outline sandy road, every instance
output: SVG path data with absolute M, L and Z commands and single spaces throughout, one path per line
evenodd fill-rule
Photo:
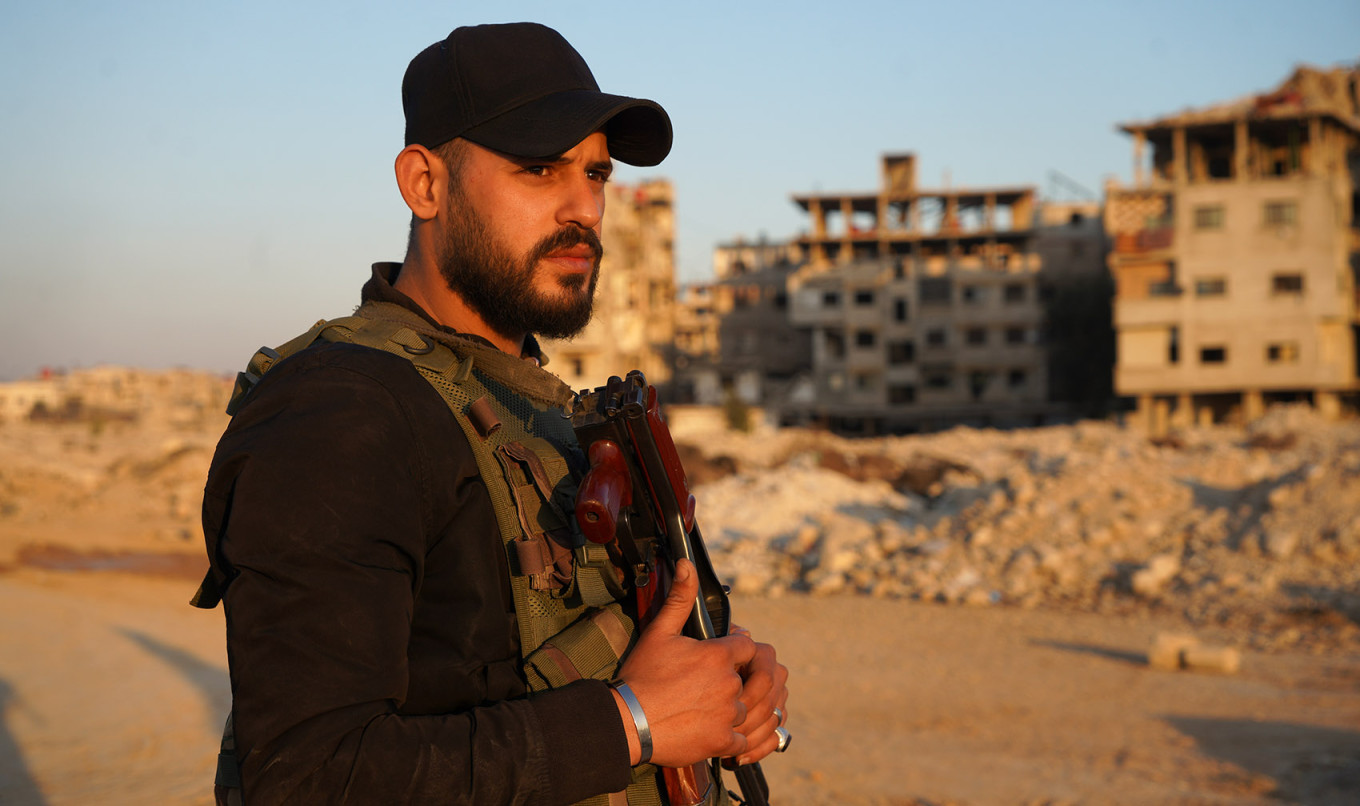
M 1360 803 L 1360 657 L 1246 656 L 1242 672 L 1232 677 L 1149 670 L 1141 657 L 1156 630 L 1174 626 L 1145 620 L 990 609 L 964 609 L 849 598 L 738 600 L 737 620 L 777 646 L 792 671 L 794 746 L 764 766 L 780 804 L 1349 804 Z M 186 579 L 24 568 L 0 574 L 0 804 L 207 804 L 220 721 L 229 703 L 220 611 L 197 611 L 186 605 L 195 583 Z

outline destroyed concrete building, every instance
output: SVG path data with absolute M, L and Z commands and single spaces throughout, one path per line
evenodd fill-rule
M 1106 188 L 1105 225 L 1114 244 L 1108 263 L 1116 282 L 1115 321 L 1118 335 L 1117 392 L 1136 398 L 1141 420 L 1154 429 L 1229 416 L 1257 417 L 1272 400 L 1311 400 L 1323 413 L 1336 414 L 1360 392 L 1360 68 L 1321 70 L 1301 66 L 1274 91 L 1153 120 L 1120 125 L 1133 139 L 1134 171 L 1132 187 L 1112 182 Z
M 741 239 L 717 246 L 712 256 L 715 281 L 687 288 L 687 324 L 679 352 L 678 373 L 682 375 L 689 394 L 686 401 L 714 406 L 734 399 L 744 405 L 778 407 L 810 367 L 811 343 L 808 331 L 795 327 L 788 316 L 788 281 L 797 266 L 798 251 L 793 244 L 762 239 L 751 243 Z
M 633 184 L 613 183 L 606 186 L 606 214 L 601 239 L 605 252 L 600 271 L 593 319 L 583 332 L 571 340 L 543 340 L 543 347 L 550 359 L 549 369 L 575 390 L 603 385 L 611 375 L 622 375 L 633 369 L 641 370 L 652 384 L 664 387 L 672 380 L 676 310 L 673 189 L 669 180 L 656 179 Z
M 808 384 L 779 413 L 785 422 L 817 422 L 847 432 L 904 431 L 958 424 L 995 425 L 1031 424 L 1074 413 L 1055 392 L 1066 388 L 1053 379 L 1078 369 L 1050 366 L 1054 352 L 1048 327 L 1056 283 L 1085 284 L 1096 292 L 1080 295 L 1077 304 L 1094 306 L 1100 319 L 1105 243 L 1096 202 L 1040 207 L 1035 190 L 1028 186 L 957 189 L 918 188 L 914 154 L 885 155 L 880 189 L 874 192 L 797 195 L 793 201 L 811 216 L 811 232 L 796 239 L 800 266 L 790 277 L 789 320 L 811 334 L 812 358 Z M 1101 340 L 1109 341 L 1108 314 L 1095 333 L 1077 333 L 1065 356 L 1098 356 L 1081 364 L 1100 373 Z M 1096 376 L 1093 397 L 1103 398 Z

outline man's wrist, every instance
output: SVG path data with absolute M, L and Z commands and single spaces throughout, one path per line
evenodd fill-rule
M 610 682 L 610 686 L 625 706 L 635 729 L 639 747 L 639 758 L 634 766 L 647 763 L 651 758 L 653 750 L 653 743 L 649 724 L 640 703 L 632 690 L 627 683 L 621 680 Z

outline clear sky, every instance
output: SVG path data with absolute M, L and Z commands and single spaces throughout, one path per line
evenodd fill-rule
M 1130 177 L 1131 147 L 1114 125 L 1273 88 L 1300 62 L 1328 66 L 1360 60 L 1360 4 L 1357 0 L 994 2 L 640 2 L 436 2 L 49 0 L 0 4 L 0 380 L 23 377 L 44 366 L 73 368 L 106 363 L 235 371 L 260 344 L 278 344 L 322 319 L 349 313 L 374 260 L 401 260 L 409 217 L 392 182 L 392 160 L 403 143 L 399 83 L 410 56 L 457 25 L 532 19 L 558 28 L 588 60 L 603 90 L 657 99 L 673 117 L 676 148 L 661 167 L 618 171 L 620 182 L 662 175 L 675 182 L 681 282 L 707 278 L 713 245 L 741 236 L 787 239 L 807 224 L 789 195 L 811 191 L 874 190 L 882 152 L 915 151 L 922 184 L 1033 184 L 1046 194 L 1055 169 L 1098 194 L 1106 176 Z

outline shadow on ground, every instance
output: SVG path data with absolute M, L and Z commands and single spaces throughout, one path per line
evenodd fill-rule
M 13 690 L 7 681 L 0 679 L 0 802 L 10 806 L 42 806 L 45 802 L 40 789 L 26 765 L 20 746 L 8 729 L 5 716 L 16 701 Z
M 1134 665 L 1141 666 L 1147 666 L 1147 656 L 1143 653 L 1093 645 L 1049 640 L 1032 640 L 1031 645 L 1051 648 L 1063 651 L 1093 655 Z
M 1311 806 L 1352 806 L 1360 802 L 1360 731 L 1274 721 L 1163 716 L 1165 721 L 1195 741 L 1201 753 L 1232 764 L 1249 773 L 1263 775 L 1275 782 L 1275 791 L 1269 794 L 1283 802 Z
M 230 707 L 230 683 L 227 671 L 207 662 L 180 648 L 166 644 L 152 636 L 133 629 L 123 628 L 119 631 L 127 638 L 174 669 L 197 689 L 203 701 L 210 724 L 210 733 L 220 732 Z

